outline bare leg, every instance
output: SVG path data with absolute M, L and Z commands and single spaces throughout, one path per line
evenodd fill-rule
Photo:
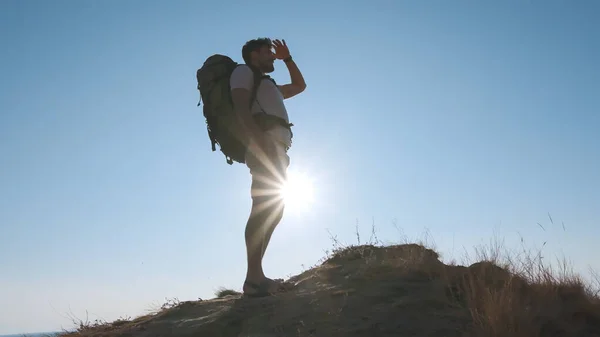
M 282 218 L 283 212 L 283 202 L 272 197 L 254 197 L 251 213 L 246 226 L 245 235 L 248 261 L 248 266 L 246 280 L 255 283 L 259 283 L 270 280 L 264 274 L 262 263 L 263 258 L 273 233 Z
M 264 275 L 262 264 L 263 258 L 273 233 L 283 216 L 284 204 L 279 191 L 282 182 L 285 178 L 285 168 L 274 173 L 262 165 L 258 167 L 254 166 L 252 171 L 252 209 L 246 227 L 245 235 L 247 252 L 248 266 L 246 280 L 255 284 L 272 281 L 273 287 L 277 286 L 276 282 L 271 280 Z
M 265 223 L 266 231 L 265 229 L 264 243 L 262 247 L 261 257 L 261 261 L 264 256 L 272 235 L 275 229 L 282 219 L 283 215 L 284 207 L 282 200 L 281 202 L 276 203 L 274 207 L 269 212 L 273 218 L 271 221 L 270 219 Z
M 262 267 L 262 254 L 264 243 L 265 232 L 264 223 L 264 212 L 259 211 L 255 201 L 253 201 L 252 210 L 246 225 L 245 233 L 245 237 L 247 252 L 247 271 L 246 280 L 254 282 L 261 282 L 265 277 Z
M 280 192 L 282 185 L 287 179 L 287 168 L 289 164 L 289 157 L 284 152 L 278 159 L 278 172 L 277 177 L 272 178 L 277 181 L 270 186 L 274 190 L 274 194 L 270 196 L 270 200 L 267 202 L 270 208 L 269 213 L 269 219 L 264 223 L 266 224 L 265 243 L 262 250 L 261 261 L 265 253 L 273 233 L 275 229 L 281 221 L 284 214 L 285 204 Z

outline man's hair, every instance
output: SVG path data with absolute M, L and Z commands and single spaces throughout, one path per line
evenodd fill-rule
M 271 47 L 272 43 L 271 39 L 267 38 L 258 38 L 256 39 L 250 40 L 246 42 L 242 49 L 242 55 L 243 59 L 246 64 L 250 64 L 251 62 L 251 52 L 259 50 L 262 46 L 267 46 Z

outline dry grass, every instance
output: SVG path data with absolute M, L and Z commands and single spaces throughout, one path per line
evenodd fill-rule
M 133 324 L 150 320 L 154 317 L 161 314 L 180 307 L 186 303 L 181 301 L 177 298 L 165 298 L 165 300 L 162 304 L 155 308 L 150 310 L 148 314 L 140 316 L 133 320 L 130 316 L 122 316 L 111 322 L 105 320 L 100 318 L 90 320 L 88 311 L 86 309 L 86 315 L 84 319 L 78 317 L 70 311 L 65 315 L 72 323 L 74 327 L 69 330 L 63 329 L 63 332 L 57 335 L 53 335 L 53 337 L 68 336 L 83 336 L 94 335 L 99 331 L 109 331 L 129 324 Z
M 237 296 L 241 295 L 241 293 L 237 291 L 232 289 L 229 289 L 222 287 L 215 292 L 215 296 L 218 298 L 225 298 L 229 296 Z
M 477 247 L 475 260 L 479 262 L 468 267 L 475 272 L 468 273 L 461 279 L 461 287 L 465 292 L 463 300 L 468 308 L 472 319 L 471 336 L 583 336 L 600 335 L 600 302 L 598 287 L 600 280 L 596 275 L 596 284 L 586 284 L 580 276 L 572 270 L 566 260 L 560 260 L 553 266 L 544 262 L 543 247 L 535 250 L 525 248 L 521 237 L 522 249 L 519 251 L 511 251 L 505 248 L 502 241 L 495 240 L 488 246 Z

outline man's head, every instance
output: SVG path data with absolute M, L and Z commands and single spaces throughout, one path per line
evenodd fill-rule
M 272 50 L 272 41 L 268 38 L 258 38 L 246 42 L 242 49 L 242 56 L 246 64 L 251 65 L 255 67 L 264 73 L 269 73 L 274 71 L 274 65 L 275 57 Z

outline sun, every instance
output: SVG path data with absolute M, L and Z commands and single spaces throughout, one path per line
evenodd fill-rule
M 305 174 L 299 172 L 291 171 L 287 175 L 287 182 L 281 187 L 281 195 L 284 200 L 286 209 L 289 209 L 297 211 L 303 211 L 308 209 L 314 203 L 314 190 L 313 181 Z

